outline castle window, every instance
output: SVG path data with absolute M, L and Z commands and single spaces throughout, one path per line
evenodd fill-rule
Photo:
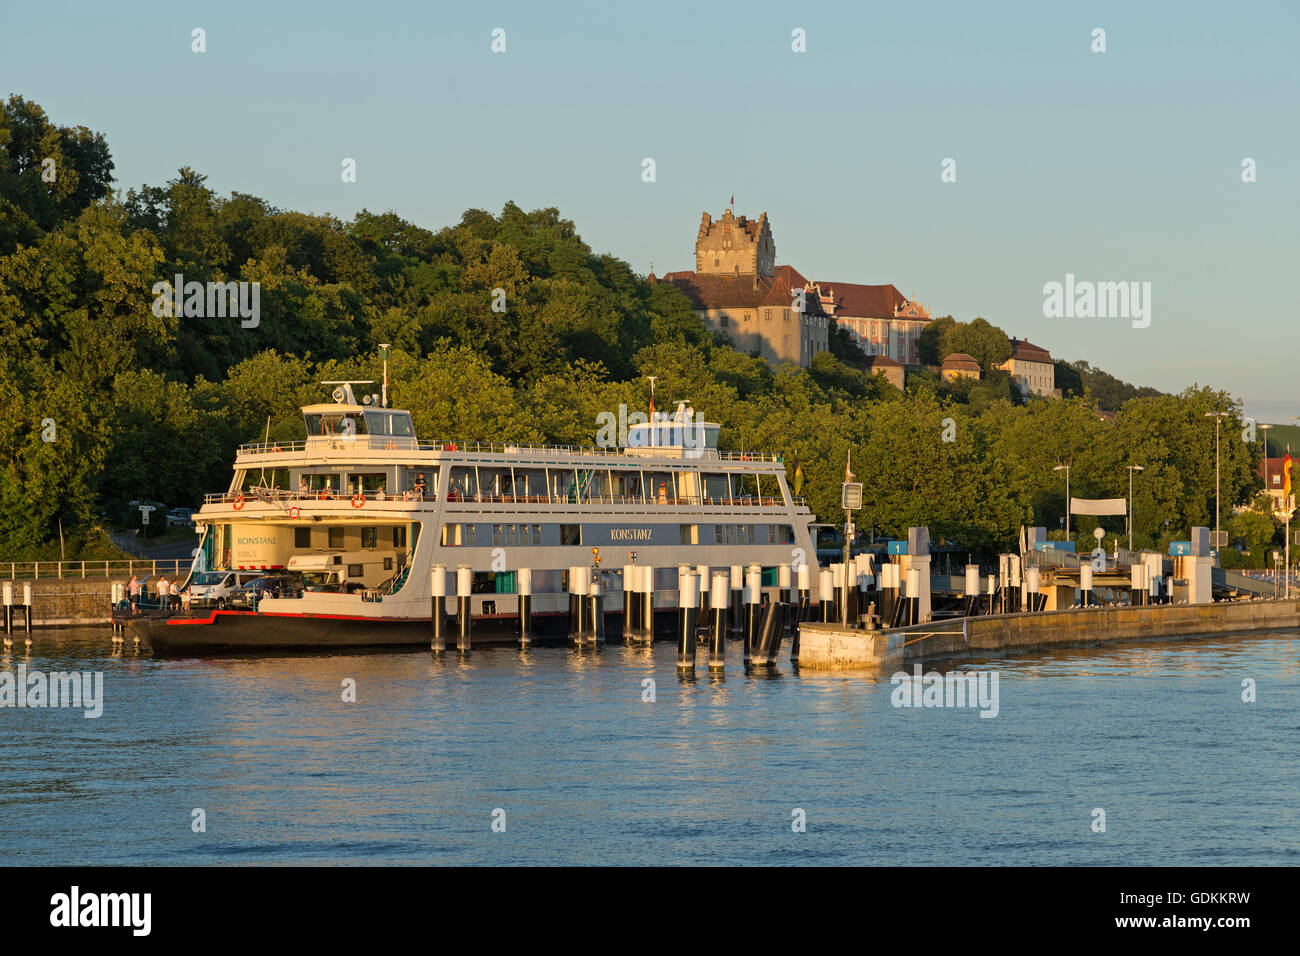
M 720 263 L 719 259 L 715 257 L 714 262 L 714 267 L 718 267 Z

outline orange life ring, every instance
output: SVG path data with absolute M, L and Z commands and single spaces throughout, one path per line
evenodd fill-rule
M 242 493 L 236 496 L 232 503 L 234 510 L 241 510 L 245 503 L 245 499 Z
M 452 442 L 447 447 L 448 450 L 453 452 L 458 451 L 456 443 Z
M 273 447 L 273 449 L 272 449 L 274 453 L 279 453 L 283 450 L 278 445 Z
M 363 507 L 366 501 L 364 495 L 359 492 L 353 496 L 351 500 L 351 504 L 353 508 L 359 508 Z
M 291 519 L 297 519 L 301 514 L 299 506 L 291 506 L 288 513 Z

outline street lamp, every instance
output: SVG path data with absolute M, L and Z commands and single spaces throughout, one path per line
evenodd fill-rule
M 1144 472 L 1144 466 L 1138 465 L 1126 466 L 1129 473 L 1129 522 L 1128 520 L 1129 551 L 1132 552 L 1133 548 L 1133 518 L 1134 514 L 1133 495 L 1133 471 Z
M 1275 426 L 1271 424 L 1259 424 L 1258 427 L 1264 434 L 1263 466 L 1264 472 L 1263 478 L 1265 485 L 1265 490 L 1271 497 L 1271 491 L 1269 469 L 1269 457 L 1268 430 Z
M 1070 465 L 1058 465 L 1053 468 L 1054 471 L 1065 471 L 1066 495 L 1066 514 L 1065 518 L 1066 534 L 1066 540 L 1070 541 L 1070 496 L 1069 477 Z
M 1223 509 L 1219 502 L 1219 422 L 1228 417 L 1228 412 L 1205 412 L 1205 418 L 1214 418 L 1214 547 L 1219 548 L 1219 515 L 1223 513 Z

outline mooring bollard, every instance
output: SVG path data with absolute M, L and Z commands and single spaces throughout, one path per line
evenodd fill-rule
M 574 566 L 570 566 L 566 575 L 569 604 L 569 639 L 576 643 L 578 639 L 578 625 L 580 618 L 580 602 L 577 589 L 578 585 L 579 569 Z
M 964 589 L 966 600 L 966 616 L 970 616 L 976 613 L 980 596 L 980 575 L 978 565 L 968 564 L 965 568 L 965 580 Z
M 23 587 L 23 600 L 26 644 L 31 645 L 33 602 L 31 582 L 24 582 Z
M 532 642 L 533 638 L 532 609 L 532 587 L 531 568 L 524 567 L 517 570 L 517 590 L 519 606 L 519 641 L 521 646 L 526 646 Z
M 694 574 L 687 571 L 681 578 L 678 600 L 679 641 L 677 667 L 679 671 L 694 671 L 696 654 L 696 629 L 698 625 L 698 583 Z
M 643 638 L 646 643 L 653 643 L 655 632 L 654 590 L 655 568 L 651 566 L 641 568 L 641 576 L 642 592 L 641 596 L 642 610 L 640 614 Z
M 833 592 L 834 588 L 833 573 L 829 568 L 819 569 L 818 576 L 819 616 L 821 623 L 831 623 L 833 619 L 834 609 Z
M 778 577 L 779 599 L 782 603 L 790 603 L 791 599 L 792 577 L 791 566 L 787 564 L 778 565 Z
M 751 656 L 751 664 L 755 666 L 773 666 L 779 653 L 783 633 L 783 622 L 789 606 L 785 602 L 775 601 L 769 603 L 761 623 L 756 647 Z
M 799 612 L 798 617 L 800 621 L 808 621 L 811 607 L 811 569 L 806 561 L 799 565 L 797 577 L 799 598 Z
M 1090 602 L 1090 596 L 1093 585 L 1093 569 L 1090 563 L 1082 563 L 1079 568 L 1080 574 L 1080 605 L 1085 608 L 1089 606 Z
M 460 566 L 457 571 L 458 623 L 458 651 L 469 651 L 471 647 L 472 613 L 471 609 L 473 574 L 472 569 L 467 566 Z
M 728 572 L 720 571 L 714 574 L 712 584 L 712 626 L 708 665 L 710 671 L 722 671 L 725 667 L 725 646 L 727 638 L 727 623 L 730 586 L 730 576 Z
M 699 599 L 698 606 L 700 619 L 705 621 L 709 619 L 711 576 L 711 568 L 706 565 L 698 565 L 695 570 L 699 585 Z
M 743 630 L 744 586 L 744 568 L 739 565 L 731 565 L 730 570 L 730 634 L 741 634 Z
M 431 611 L 431 651 L 438 653 L 445 651 L 446 643 L 447 595 L 447 574 L 446 567 L 442 565 L 435 565 L 430 573 Z
M 622 583 L 623 622 L 622 633 L 625 642 L 633 639 L 638 628 L 637 621 L 637 616 L 640 609 L 640 602 L 635 598 L 638 593 L 636 583 L 638 572 L 636 565 L 628 564 L 623 567 Z
M 604 603 L 599 572 L 590 575 L 588 609 L 588 619 L 589 625 L 586 637 L 587 643 L 605 643 L 605 626 Z
M 997 583 L 997 575 L 989 574 L 987 581 L 987 608 L 986 613 L 991 615 L 997 613 L 996 605 Z
M 1033 612 L 1039 611 L 1042 600 L 1039 592 L 1040 580 L 1040 572 L 1038 567 L 1030 566 L 1025 569 L 1025 586 L 1024 590 L 1028 601 L 1028 609 Z
M 0 598 L 3 602 L 4 622 L 4 645 L 9 647 L 12 643 L 13 586 L 11 582 L 4 582 L 0 587 Z
M 573 570 L 571 579 L 575 597 L 576 611 L 576 619 L 571 623 L 572 639 L 575 644 L 582 644 L 586 642 L 593 623 L 590 614 L 590 567 L 576 566 Z
M 748 662 L 761 618 L 761 568 L 752 564 L 746 571 L 743 596 L 745 617 L 742 632 L 744 647 L 743 659 Z

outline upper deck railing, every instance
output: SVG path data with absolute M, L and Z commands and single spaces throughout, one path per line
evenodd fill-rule
M 454 491 L 445 498 L 449 504 L 512 504 L 661 506 L 750 507 L 784 507 L 785 502 L 780 496 L 740 496 L 716 497 L 693 495 L 661 496 L 582 494 L 569 493 L 557 495 L 463 494 Z M 259 489 L 243 492 L 208 493 L 204 498 L 204 504 L 238 504 L 240 510 L 259 501 L 285 508 L 295 505 L 327 505 L 356 508 L 353 502 L 356 493 L 294 492 L 286 489 Z M 436 495 L 407 492 L 378 496 L 369 491 L 357 505 L 431 503 L 439 501 Z M 807 498 L 791 498 L 792 507 L 807 507 Z
M 783 456 L 774 453 L 682 448 L 678 446 L 660 446 L 656 448 L 635 448 L 629 453 L 627 449 L 579 445 L 553 445 L 501 442 L 469 441 L 447 441 L 425 442 L 406 437 L 367 435 L 349 437 L 321 437 L 295 441 L 250 443 L 239 445 L 238 456 L 302 453 L 314 450 L 396 451 L 538 456 L 553 457 L 594 457 L 638 460 L 646 452 L 660 450 L 690 460 L 778 463 L 783 461 Z

